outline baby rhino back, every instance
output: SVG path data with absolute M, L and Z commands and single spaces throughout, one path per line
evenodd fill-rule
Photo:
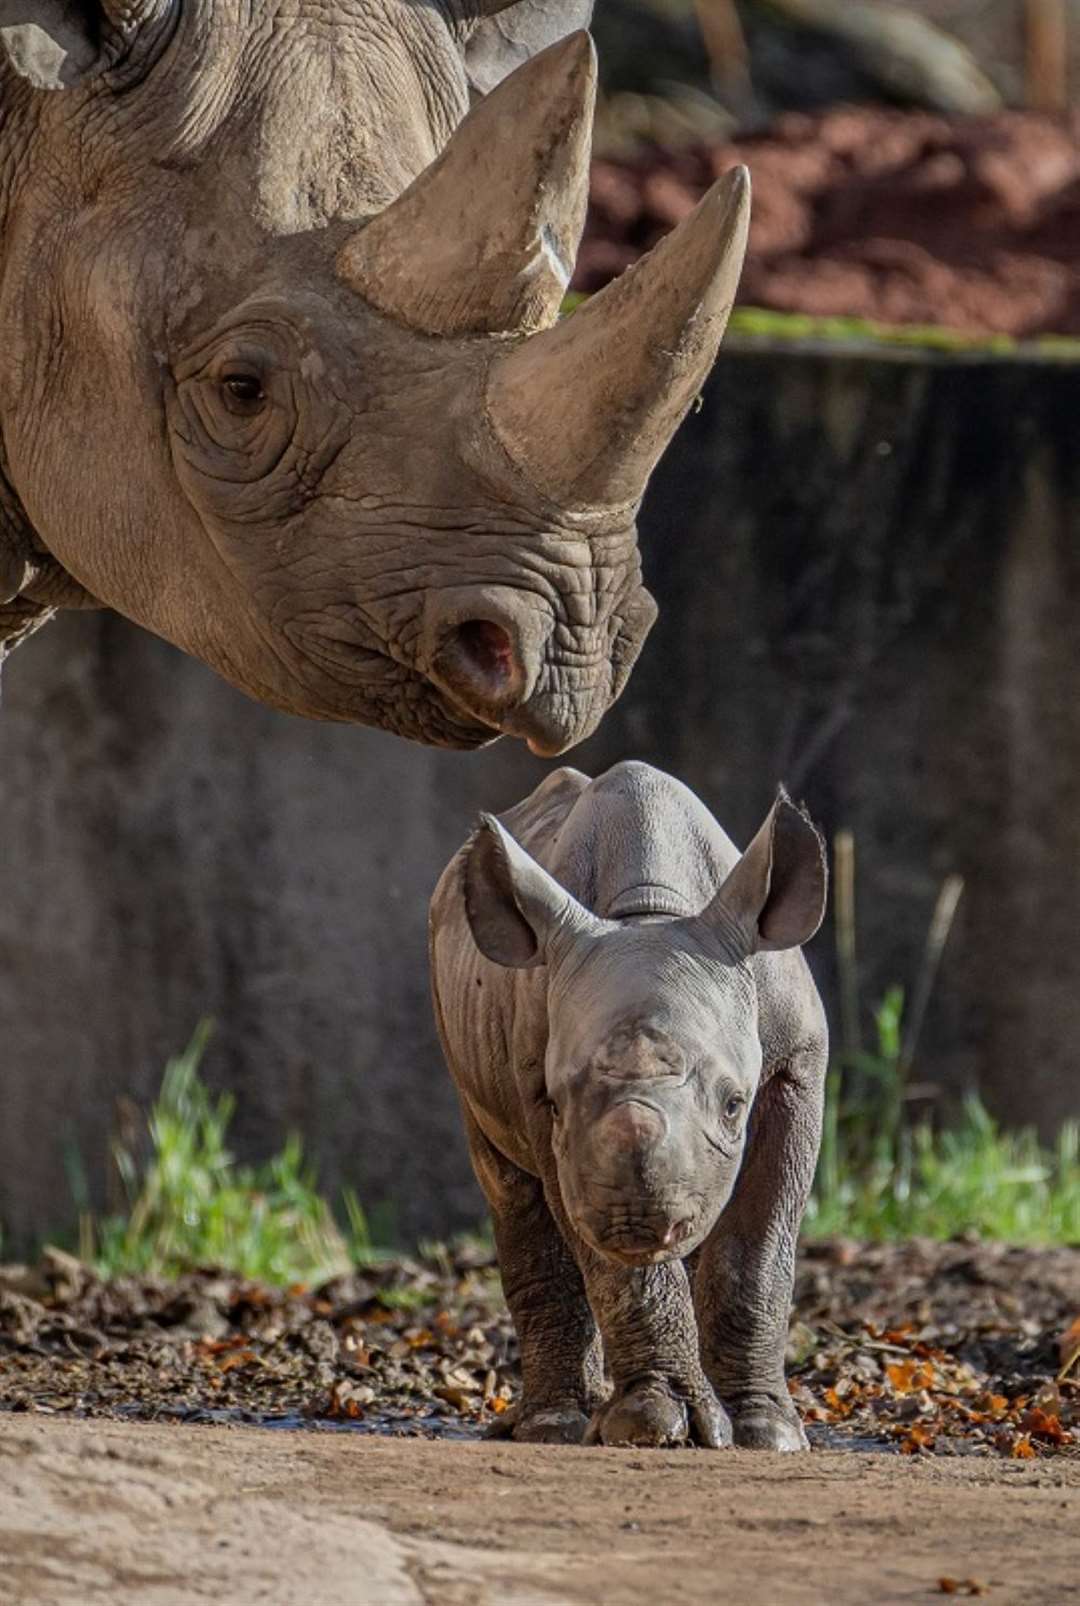
M 556 879 L 591 911 L 607 919 L 656 914 L 688 917 L 704 908 L 740 855 L 734 844 L 694 793 L 679 781 L 641 761 L 625 761 L 593 780 L 568 767 L 552 773 L 530 796 L 500 816 L 507 828 Z

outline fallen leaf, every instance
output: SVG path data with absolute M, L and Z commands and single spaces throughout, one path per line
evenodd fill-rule
M 932 1386 L 934 1382 L 934 1371 L 930 1365 L 908 1359 L 898 1363 L 887 1364 L 885 1368 L 886 1375 L 895 1392 L 902 1394 L 912 1393 Z
M 450 1404 L 459 1411 L 467 1410 L 473 1402 L 471 1396 L 465 1389 L 455 1386 L 442 1385 L 437 1387 L 433 1390 L 434 1396 Z
M 837 1416 L 843 1418 L 850 1415 L 855 1403 L 854 1399 L 846 1399 L 840 1395 L 836 1387 L 828 1387 L 823 1392 L 823 1397 L 830 1410 Z
M 1044 1438 L 1055 1444 L 1069 1444 L 1073 1441 L 1071 1433 L 1063 1427 L 1059 1418 L 1038 1407 L 1034 1407 L 1024 1412 L 1020 1420 L 1020 1426 L 1026 1434 Z
M 944 1576 L 938 1579 L 938 1591 L 943 1594 L 972 1596 L 983 1596 L 987 1591 L 986 1586 L 979 1580 L 972 1578 L 959 1579 L 948 1576 Z
M 1065 1378 L 1080 1360 L 1080 1316 L 1077 1316 L 1059 1340 L 1059 1350 L 1061 1366 L 1058 1376 L 1059 1381 Z
M 242 1349 L 233 1351 L 221 1357 L 217 1364 L 219 1372 L 224 1373 L 229 1371 L 238 1366 L 246 1366 L 257 1362 L 257 1357 L 252 1349 Z
M 933 1445 L 936 1436 L 931 1428 L 918 1424 L 914 1424 L 901 1430 L 899 1437 L 901 1453 L 914 1454 L 924 1449 L 928 1449 Z

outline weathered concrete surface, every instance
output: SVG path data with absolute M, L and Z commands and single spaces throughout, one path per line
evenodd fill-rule
M 978 1083 L 1004 1115 L 1052 1124 L 1080 1107 L 1080 467 L 1075 445 L 1080 369 L 1043 363 L 757 351 L 731 351 L 656 478 L 644 521 L 647 574 L 663 611 L 626 696 L 574 762 L 589 770 L 635 755 L 682 775 L 736 835 L 746 838 L 782 776 L 830 831 L 851 825 L 858 841 L 860 938 L 867 1000 L 914 974 L 940 878 L 958 869 L 969 883 L 927 1027 L 919 1073 L 957 1090 Z M 16 1238 L 44 1232 L 71 1214 L 64 1150 L 78 1150 L 99 1197 L 118 1094 L 149 1100 L 164 1061 L 205 1013 L 221 1023 L 207 1074 L 238 1091 L 240 1147 L 262 1152 L 292 1124 L 303 1128 L 328 1183 L 352 1179 L 368 1202 L 394 1199 L 402 1233 L 465 1221 L 478 1210 L 425 998 L 425 904 L 432 883 L 479 807 L 500 808 L 533 787 L 546 766 L 505 744 L 471 757 L 421 750 L 369 731 L 297 722 L 253 706 L 199 666 L 111 617 L 82 615 L 48 628 L 9 662 L 0 724 L 0 1074 L 0 1219 Z M 828 932 L 810 953 L 827 992 L 833 983 Z
M 1051 1463 L 818 1453 L 813 1458 L 735 1451 L 716 1454 L 412 1441 L 249 1429 L 189 1428 L 0 1417 L 0 1528 L 5 1602 L 13 1606 L 79 1606 L 100 1600 L 119 1606 L 190 1606 L 203 1601 L 289 1606 L 647 1606 L 659 1601 L 711 1606 L 724 1599 L 752 1606 L 895 1606 L 941 1598 L 940 1579 L 972 1580 L 1005 1606 L 1060 1606 L 1080 1598 L 1076 1567 L 1080 1464 L 1060 1457 Z

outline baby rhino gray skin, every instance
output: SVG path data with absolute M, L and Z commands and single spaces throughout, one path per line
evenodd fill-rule
M 434 1003 L 446 1057 L 461 1098 L 474 1167 L 492 1210 L 503 1282 L 522 1348 L 523 1398 L 510 1429 L 518 1440 L 646 1444 L 696 1443 L 796 1450 L 807 1444 L 786 1392 L 783 1364 L 796 1244 L 819 1146 L 828 1039 L 821 1003 L 798 945 L 814 934 L 825 910 L 826 874 L 821 839 L 809 819 L 782 794 L 743 856 L 687 787 L 642 763 L 624 763 L 595 780 L 563 767 L 497 821 L 490 816 L 444 871 L 430 907 Z

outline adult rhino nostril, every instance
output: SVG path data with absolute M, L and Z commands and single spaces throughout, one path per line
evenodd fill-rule
M 499 689 L 509 688 L 517 673 L 518 667 L 513 642 L 508 632 L 493 621 L 478 619 L 467 621 L 457 627 L 456 638 L 465 660 Z

